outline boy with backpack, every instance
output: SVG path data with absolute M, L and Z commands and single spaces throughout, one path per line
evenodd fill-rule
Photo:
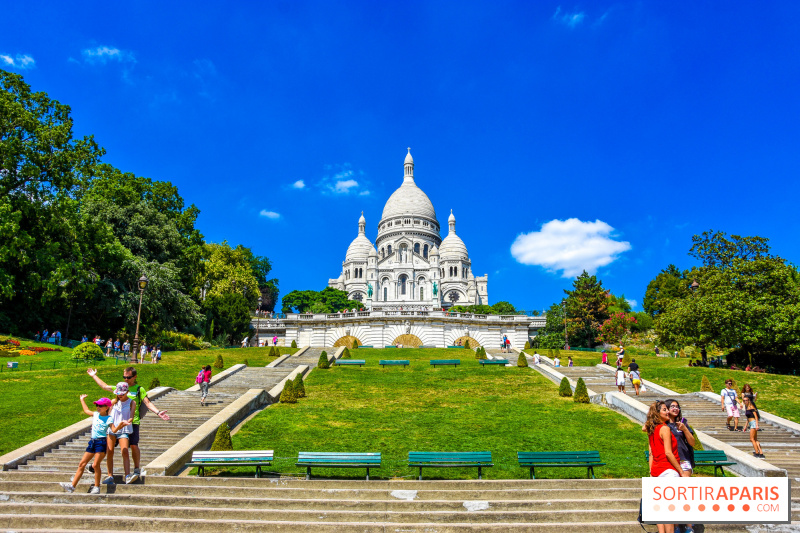
M 86 467 L 93 458 L 94 483 L 88 493 L 93 494 L 100 494 L 101 463 L 107 448 L 107 434 L 110 427 L 112 432 L 117 432 L 130 425 L 132 420 L 123 420 L 115 426 L 109 413 L 111 406 L 111 401 L 105 397 L 93 402 L 99 410 L 94 412 L 89 410 L 85 402 L 86 394 L 81 394 L 80 400 L 84 413 L 93 418 L 90 440 L 76 472 L 71 482 L 59 482 L 65 492 L 72 493 L 80 480 Z

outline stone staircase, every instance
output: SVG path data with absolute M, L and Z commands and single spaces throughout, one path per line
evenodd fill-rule
M 141 466 L 146 465 L 160 455 L 236 399 L 240 394 L 217 394 L 207 402 L 205 407 L 200 406 L 198 392 L 172 391 L 153 401 L 158 408 L 167 411 L 171 418 L 170 422 L 165 422 L 152 413 L 148 413 L 141 421 L 140 432 Z M 17 467 L 19 471 L 39 471 L 69 473 L 74 473 L 87 445 L 89 439 L 90 429 L 85 433 Z M 119 483 L 124 473 L 121 453 L 117 447 L 114 462 L 114 470 Z M 105 459 L 102 466 L 105 473 Z M 134 462 L 131 457 L 131 470 Z
M 250 389 L 263 389 L 268 391 L 277 384 L 289 374 L 292 370 L 282 366 L 272 368 L 262 367 L 251 367 L 245 368 L 221 381 L 210 386 L 208 399 L 212 399 L 219 393 L 240 395 Z
M 66 478 L 65 474 L 8 471 L 0 473 L 0 531 L 113 531 L 216 532 L 222 527 L 230 531 L 373 532 L 445 533 L 454 532 L 542 532 L 642 533 L 636 518 L 642 483 L 637 479 L 612 479 L 421 481 L 301 480 L 281 478 L 223 478 L 149 477 L 142 483 L 104 487 L 100 495 L 87 495 L 89 484 L 86 479 L 73 494 L 64 493 L 56 483 Z M 707 531 L 746 532 L 753 526 L 707 526 Z M 793 501 L 800 501 L 800 488 L 792 491 Z

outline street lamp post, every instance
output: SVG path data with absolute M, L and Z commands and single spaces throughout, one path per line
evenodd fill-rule
M 132 362 L 137 362 L 138 358 L 138 350 L 139 340 L 138 335 L 140 320 L 143 293 L 149 281 L 145 274 L 141 276 L 138 281 L 138 286 L 140 293 L 140 299 L 137 316 L 137 320 L 135 334 L 133 343 L 132 350 L 133 357 Z
M 565 341 L 565 349 L 569 349 L 567 330 L 567 323 L 566 306 L 566 302 L 562 300 L 562 305 L 564 316 Z
M 256 347 L 260 347 L 260 313 L 262 302 L 262 297 L 258 297 L 258 307 L 256 312 L 257 314 L 257 320 L 256 341 Z

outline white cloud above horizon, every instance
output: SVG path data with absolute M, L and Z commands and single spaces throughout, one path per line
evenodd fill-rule
M 33 57 L 27 54 L 17 54 L 13 57 L 9 54 L 0 54 L 0 66 L 4 66 L 21 70 L 27 70 L 35 67 L 35 61 Z
M 304 189 L 306 186 L 304 180 L 296 180 L 291 186 L 292 188 L 297 189 Z
M 105 64 L 110 61 L 125 62 L 136 62 L 135 58 L 131 52 L 121 50 L 117 48 L 105 46 L 99 46 L 94 48 L 89 48 L 82 50 L 82 55 L 86 63 L 98 64 Z
M 259 214 L 261 216 L 272 220 L 276 220 L 280 218 L 282 216 L 278 213 L 273 211 L 269 211 L 265 209 L 262 209 Z
M 633 310 L 634 309 L 638 306 L 638 304 L 637 300 L 633 299 L 627 299 L 626 297 L 626 300 Z
M 581 23 L 582 23 L 585 18 L 585 12 L 571 12 L 563 11 L 559 5 L 553 15 L 553 19 L 571 28 L 574 28 Z
M 602 221 L 587 222 L 574 218 L 561 221 L 557 219 L 544 223 L 539 231 L 519 234 L 511 245 L 511 255 L 522 264 L 540 266 L 553 273 L 558 273 L 565 278 L 575 277 L 585 270 L 590 274 L 595 274 L 598 268 L 606 266 L 618 258 L 620 254 L 631 249 L 630 243 L 626 241 L 616 241 L 612 236 L 614 228 Z

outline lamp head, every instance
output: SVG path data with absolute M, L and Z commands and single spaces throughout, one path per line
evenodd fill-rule
M 149 280 L 146 275 L 143 275 L 139 278 L 138 283 L 139 289 L 143 291 L 146 287 L 149 281 Z
M 694 292 L 698 289 L 700 285 L 699 284 L 695 279 L 690 286 L 691 291 Z

